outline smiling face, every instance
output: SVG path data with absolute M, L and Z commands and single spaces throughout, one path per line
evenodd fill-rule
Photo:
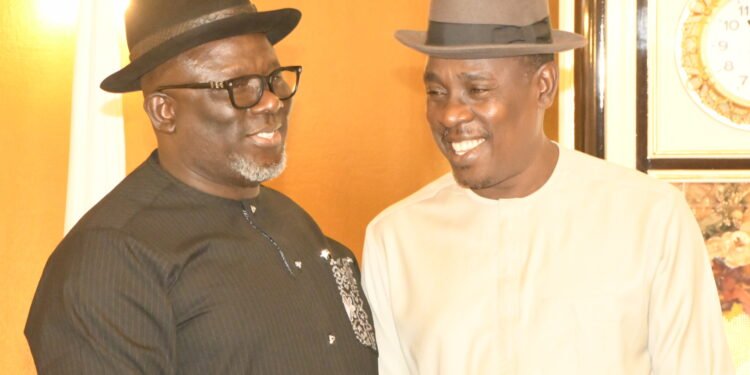
M 554 168 L 557 156 L 557 148 L 543 134 L 543 117 L 545 109 L 551 105 L 556 90 L 557 72 L 554 63 L 543 64 L 539 69 L 530 67 L 525 57 L 467 60 L 445 59 L 430 57 L 425 70 L 424 79 L 427 96 L 427 117 L 436 143 L 451 165 L 455 179 L 461 185 L 472 189 L 479 195 L 492 199 L 525 196 L 542 186 Z
M 240 110 L 233 107 L 225 89 L 167 89 L 162 92 L 153 92 L 154 88 L 160 85 L 215 81 L 221 81 L 248 74 L 268 74 L 279 66 L 274 50 L 263 34 L 247 34 L 207 43 L 186 52 L 156 69 L 143 79 L 142 86 L 147 94 L 144 105 L 157 133 L 160 163 L 166 170 L 185 183 L 205 192 L 231 198 L 242 198 L 257 194 L 258 183 L 276 177 L 283 169 L 285 160 L 284 151 L 290 100 L 281 101 L 267 88 L 258 104 L 248 109 Z

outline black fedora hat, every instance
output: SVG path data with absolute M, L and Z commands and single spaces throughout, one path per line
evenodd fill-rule
M 126 92 L 140 90 L 140 78 L 146 73 L 175 56 L 189 49 L 211 41 L 248 33 L 264 33 L 273 45 L 294 30 L 302 15 L 298 10 L 289 8 L 263 12 L 259 12 L 253 4 L 247 0 L 132 0 L 125 17 L 127 41 L 130 52 L 130 64 L 103 80 L 100 87 L 108 92 Z

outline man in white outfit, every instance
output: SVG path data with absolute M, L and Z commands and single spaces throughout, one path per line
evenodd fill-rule
M 373 311 L 379 354 L 380 374 L 665 375 L 725 375 L 734 373 L 724 334 L 718 297 L 701 233 L 681 193 L 664 182 L 557 145 L 543 134 L 543 115 L 555 98 L 559 77 L 553 53 L 585 45 L 583 36 L 551 29 L 546 0 L 433 0 L 428 32 L 401 30 L 395 36 L 404 44 L 429 56 L 424 75 L 427 100 L 427 118 L 436 142 L 454 171 L 382 212 L 368 227 L 365 243 L 363 284 Z

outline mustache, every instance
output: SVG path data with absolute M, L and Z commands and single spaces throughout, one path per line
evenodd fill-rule
M 461 138 L 484 137 L 489 137 L 489 133 L 482 128 L 478 126 L 463 125 L 459 125 L 454 127 L 444 129 L 441 135 L 441 139 L 446 140 L 453 138 Z
M 247 133 L 254 134 L 258 132 L 267 131 L 275 131 L 284 128 L 288 123 L 287 116 L 282 116 L 268 114 L 261 119 L 255 121 L 249 125 Z

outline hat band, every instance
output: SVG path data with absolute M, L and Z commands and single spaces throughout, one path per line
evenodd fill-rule
M 204 25 L 242 14 L 248 14 L 257 13 L 257 9 L 251 2 L 250 4 L 227 8 L 180 23 L 151 35 L 135 44 L 130 50 L 130 60 L 133 61 L 151 50 L 161 44 L 172 38 Z
M 520 26 L 493 24 L 470 24 L 430 21 L 427 36 L 426 44 L 436 46 L 476 45 L 485 44 L 512 44 L 517 43 L 548 44 L 552 42 L 549 16 L 539 21 L 530 25 Z

